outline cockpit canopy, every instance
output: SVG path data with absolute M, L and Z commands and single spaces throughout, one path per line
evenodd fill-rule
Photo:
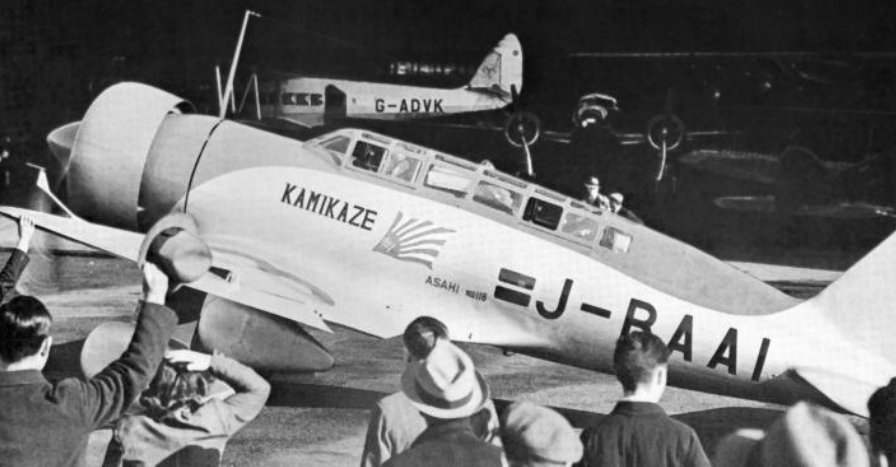
M 510 221 L 517 218 L 538 231 L 548 232 L 577 244 L 591 246 L 597 238 L 602 216 L 609 213 L 561 194 L 496 170 L 489 162 L 478 163 L 365 130 L 342 129 L 318 137 L 307 142 L 308 146 L 321 149 L 338 166 L 410 188 L 423 188 L 420 193 L 451 201 L 468 200 L 470 209 L 501 220 Z M 617 228 L 605 228 L 598 244 L 603 248 L 624 254 L 631 243 L 631 236 Z

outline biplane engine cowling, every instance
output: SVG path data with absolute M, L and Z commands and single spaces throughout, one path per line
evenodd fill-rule
M 107 89 L 96 98 L 87 111 L 72 144 L 69 158 L 68 191 L 70 207 L 82 217 L 108 225 L 133 230 L 137 229 L 138 203 L 142 178 L 147 159 L 160 127 L 168 115 L 182 113 L 191 109 L 191 105 L 179 97 L 148 86 L 135 83 L 120 83 Z

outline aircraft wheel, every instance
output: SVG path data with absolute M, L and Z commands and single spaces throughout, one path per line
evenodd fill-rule
M 685 127 L 683 121 L 675 115 L 669 114 L 662 114 L 654 117 L 648 122 L 647 129 L 647 138 L 650 145 L 657 150 L 662 150 L 665 141 L 665 150 L 669 151 L 673 150 L 679 146 L 683 140 L 685 133 Z
M 535 144 L 540 136 L 541 126 L 540 119 L 534 114 L 530 112 L 515 112 L 509 116 L 505 124 L 504 131 L 505 137 L 511 145 L 517 147 L 530 146 Z

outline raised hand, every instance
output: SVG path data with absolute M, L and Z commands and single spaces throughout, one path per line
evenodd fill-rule
M 210 365 L 212 356 L 208 354 L 189 350 L 171 350 L 166 353 L 165 358 L 173 364 L 179 364 L 184 365 L 188 371 L 203 371 L 208 370 Z
M 22 215 L 19 220 L 18 225 L 19 240 L 16 248 L 27 253 L 35 230 L 34 220 L 30 217 L 25 215 Z
M 143 286 L 144 300 L 149 303 L 153 303 L 161 305 L 165 304 L 165 298 L 167 294 L 169 282 L 168 276 L 161 271 L 156 265 L 150 262 L 146 262 L 143 267 Z

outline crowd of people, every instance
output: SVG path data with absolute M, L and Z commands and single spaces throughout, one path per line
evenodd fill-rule
M 405 363 L 398 392 L 384 397 L 373 407 L 361 456 L 361 466 L 541 466 L 564 465 L 597 466 L 843 466 L 896 465 L 896 378 L 869 398 L 871 451 L 844 417 L 806 402 L 793 406 L 766 430 L 738 430 L 719 441 L 711 461 L 693 428 L 668 416 L 659 404 L 667 385 L 669 348 L 653 334 L 636 331 L 619 337 L 613 357 L 615 373 L 623 392 L 611 413 L 579 432 L 557 411 L 526 401 L 513 402 L 498 415 L 486 380 L 467 353 L 451 341 L 448 328 L 441 321 L 425 316 L 413 320 L 404 331 Z M 217 352 L 208 354 L 175 347 L 170 339 L 179 319 L 165 302 L 178 277 L 160 252 L 143 262 L 143 292 L 137 307 L 136 322 L 126 325 L 128 337 L 119 344 L 106 340 L 100 349 L 89 349 L 83 375 L 50 382 L 42 375 L 53 343 L 51 313 L 37 297 L 16 294 L 15 283 L 26 265 L 34 224 L 25 216 L 19 222 L 19 240 L 0 276 L 0 465 L 84 465 L 89 434 L 102 427 L 114 428 L 103 465 L 219 466 L 228 439 L 260 413 L 268 397 L 271 385 L 252 369 Z

